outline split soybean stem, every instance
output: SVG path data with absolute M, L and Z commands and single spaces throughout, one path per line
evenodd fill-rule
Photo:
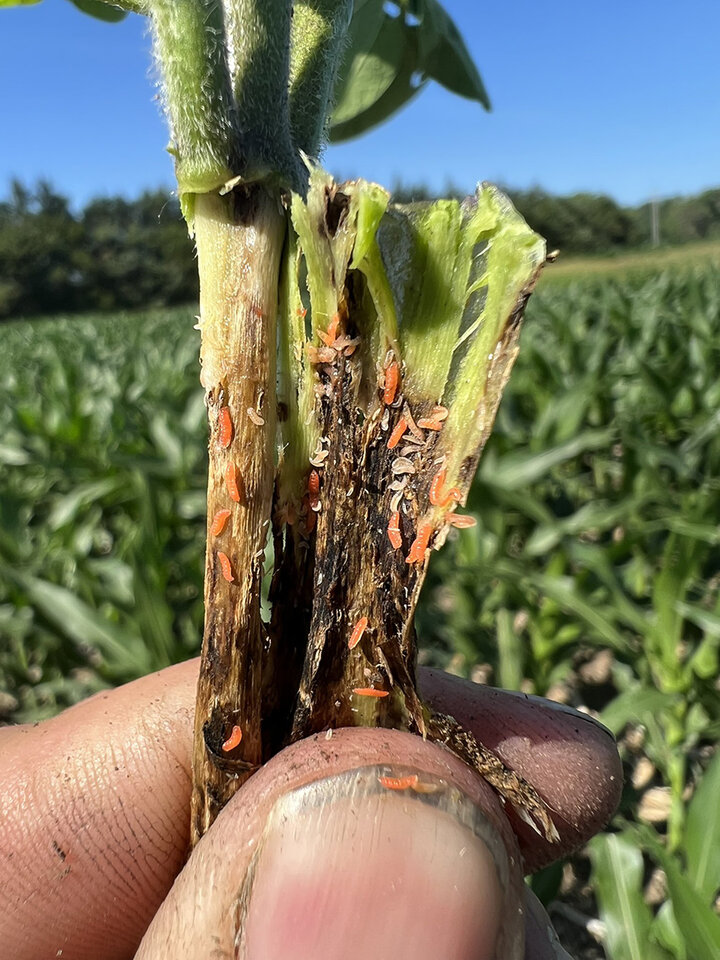
M 276 405 L 275 386 L 276 323 L 279 273 L 286 223 L 277 195 L 260 185 L 236 190 L 227 195 L 205 194 L 196 196 L 195 221 L 200 287 L 201 381 L 205 389 L 210 433 L 207 507 L 208 529 L 205 575 L 205 623 L 194 732 L 191 838 L 193 845 L 205 833 L 221 809 L 262 758 L 261 725 L 261 685 L 263 641 L 260 611 L 260 591 L 273 488 Z M 233 426 L 232 441 L 224 448 L 219 439 L 219 410 L 228 406 Z M 222 509 L 231 509 L 230 519 L 219 537 L 211 536 L 211 519 Z M 242 728 L 242 742 L 226 757 L 221 747 L 235 724 Z M 240 500 L 232 499 L 226 480 L 228 465 L 234 465 Z M 220 550 L 228 557 L 234 580 L 224 578 L 217 555 Z

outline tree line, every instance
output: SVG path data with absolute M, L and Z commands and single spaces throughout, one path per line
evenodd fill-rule
M 31 188 L 13 180 L 6 199 L 0 203 L 0 319 L 43 314 L 126 309 L 194 302 L 198 295 L 194 253 L 176 199 L 161 190 L 144 192 L 139 198 L 104 197 L 91 200 L 79 213 L 74 213 L 67 199 L 42 180 Z M 506 190 L 529 224 L 546 238 L 550 249 L 557 248 L 567 254 L 604 254 L 649 246 L 652 241 L 651 204 L 624 208 L 608 197 L 586 193 L 558 197 L 538 188 L 525 191 Z M 720 237 L 720 187 L 689 197 L 677 197 L 658 201 L 655 210 L 661 242 L 667 246 Z M 395 202 L 431 199 L 436 195 L 425 186 L 408 187 L 400 184 L 392 191 Z M 463 196 L 465 192 L 452 187 L 444 195 Z

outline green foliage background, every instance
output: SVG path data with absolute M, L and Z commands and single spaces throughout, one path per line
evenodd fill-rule
M 653 764 L 652 786 L 667 794 L 668 813 L 659 830 L 638 824 L 643 791 L 628 783 L 615 833 L 594 839 L 590 858 L 611 960 L 715 958 L 720 954 L 720 922 L 710 907 L 720 884 L 720 838 L 717 792 L 720 759 L 710 760 L 720 727 L 717 679 L 720 644 L 720 345 L 720 267 L 712 262 L 693 266 L 691 254 L 684 266 L 627 274 L 553 279 L 551 266 L 530 304 L 520 354 L 469 501 L 478 528 L 454 532 L 447 547 L 433 558 L 418 624 L 425 660 L 467 675 L 477 671 L 495 683 L 553 696 L 596 710 L 617 735 L 634 730 L 642 746 L 621 741 L 629 775 L 641 757 Z M 198 652 L 201 634 L 205 499 L 206 429 L 192 307 L 5 323 L 0 356 L 0 718 L 17 721 L 46 717 L 101 687 L 120 683 Z M 660 910 L 650 910 L 642 896 L 651 863 L 662 865 L 670 886 Z M 541 881 L 550 899 L 558 889 L 558 873 Z M 585 669 L 600 655 L 606 666 L 600 677 Z
M 0 202 L 0 320 L 48 313 L 174 306 L 197 299 L 197 272 L 192 246 L 176 200 L 161 190 L 148 192 L 133 200 L 111 197 L 93 199 L 79 212 L 73 211 L 67 199 L 43 181 L 30 188 L 17 181 L 11 184 L 6 199 Z M 548 240 L 548 249 L 560 248 L 564 257 L 575 254 L 619 254 L 650 245 L 650 214 L 648 206 L 622 208 L 610 198 L 586 194 L 558 198 L 538 189 L 524 192 L 509 190 L 509 196 L 531 226 Z M 692 197 L 667 199 L 659 205 L 661 235 L 665 245 L 720 240 L 720 188 Z M 397 184 L 392 194 L 396 202 L 433 197 L 428 187 Z M 462 198 L 467 191 L 450 187 L 446 192 Z

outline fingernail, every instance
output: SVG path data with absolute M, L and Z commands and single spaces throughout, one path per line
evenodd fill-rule
M 492 960 L 522 956 L 522 914 L 518 903 L 508 897 L 510 871 L 515 869 L 495 828 L 463 792 L 440 778 L 398 767 L 369 766 L 307 785 L 282 797 L 272 810 L 239 900 L 237 955 L 248 960 L 369 960 L 438 960 Z

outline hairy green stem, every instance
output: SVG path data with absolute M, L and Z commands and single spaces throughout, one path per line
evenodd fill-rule
M 290 122 L 292 136 L 295 146 L 309 156 L 318 156 L 326 138 L 327 119 L 332 105 L 332 96 L 337 71 L 342 59 L 353 8 L 353 0 L 300 0 L 294 4 L 291 39 L 290 82 Z
M 237 173 L 237 127 L 227 60 L 223 7 L 218 0 L 152 0 L 150 6 L 153 28 L 155 55 L 163 74 L 165 103 L 170 122 L 172 141 L 169 149 L 176 159 L 176 172 L 180 194 L 207 192 L 219 188 Z

